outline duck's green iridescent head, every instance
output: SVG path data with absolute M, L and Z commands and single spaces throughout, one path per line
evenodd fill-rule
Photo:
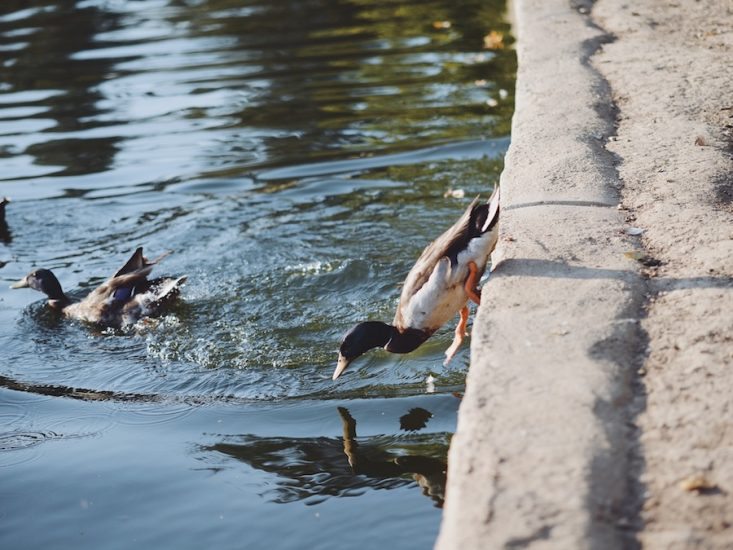
M 374 347 L 384 347 L 393 335 L 393 327 L 382 322 L 374 321 L 366 321 L 358 324 L 351 329 L 344 337 L 340 346 L 337 366 L 332 377 L 334 381 L 339 377 L 352 361 Z

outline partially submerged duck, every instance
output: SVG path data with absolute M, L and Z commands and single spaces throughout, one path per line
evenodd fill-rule
M 6 217 L 5 213 L 6 205 L 10 203 L 10 199 L 7 197 L 0 197 L 0 239 L 5 243 L 10 243 L 12 239 L 11 234 L 6 221 Z
M 480 203 L 477 197 L 457 222 L 433 242 L 427 246 L 407 276 L 402 289 L 400 301 L 392 325 L 375 320 L 359 323 L 346 334 L 340 346 L 337 366 L 333 375 L 334 380 L 339 377 L 352 361 L 372 348 L 381 347 L 392 353 L 409 353 L 417 348 L 445 323 L 459 312 L 460 316 L 453 343 L 446 352 L 445 365 L 452 359 L 463 341 L 469 314 L 468 300 L 480 304 L 480 292 L 476 286 L 484 272 L 498 239 L 499 201 L 499 188 L 497 187 L 487 203 Z
M 0 220 L 5 220 L 5 209 L 6 205 L 10 203 L 10 199 L 8 197 L 2 196 L 4 197 L 0 197 Z
M 154 316 L 160 313 L 164 307 L 179 295 L 180 287 L 186 280 L 185 276 L 176 278 L 164 277 L 149 280 L 147 277 L 154 267 L 167 253 L 153 260 L 149 260 L 143 256 L 143 250 L 140 246 L 128 261 L 116 273 L 79 302 L 74 302 L 64 293 L 58 280 L 49 269 L 36 269 L 21 280 L 11 286 L 11 288 L 30 288 L 42 292 L 48 296 L 48 306 L 61 312 L 67 317 L 103 326 L 116 328 L 133 324 L 143 317 Z

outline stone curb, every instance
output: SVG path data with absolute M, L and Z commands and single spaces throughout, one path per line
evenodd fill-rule
M 612 155 L 603 148 L 607 138 L 614 133 L 614 112 L 607 85 L 587 60 L 607 38 L 586 16 L 590 5 L 572 6 L 564 0 L 516 0 L 514 4 L 519 65 L 512 139 L 502 179 L 501 241 L 494 256 L 494 268 L 473 327 L 470 372 L 449 457 L 447 499 L 437 549 L 550 548 L 618 548 L 633 545 L 634 535 L 628 528 L 628 454 L 629 450 L 628 405 L 632 397 L 632 382 L 643 339 L 638 323 L 645 288 L 634 262 L 624 255 L 634 246 L 624 232 L 624 221 L 616 208 L 619 182 Z

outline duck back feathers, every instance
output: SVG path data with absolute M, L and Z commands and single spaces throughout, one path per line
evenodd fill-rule
M 480 203 L 477 196 L 456 223 L 425 248 L 407 277 L 403 286 L 399 305 L 392 324 L 400 330 L 419 329 L 431 334 L 451 318 L 464 306 L 468 299 L 464 286 L 469 274 L 469 262 L 476 264 L 479 279 L 483 274 L 498 239 L 499 192 L 497 187 L 487 203 Z

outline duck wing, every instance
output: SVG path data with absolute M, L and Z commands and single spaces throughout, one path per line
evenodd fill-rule
M 121 307 L 124 303 L 130 300 L 138 293 L 145 290 L 149 287 L 149 283 L 147 276 L 152 270 L 153 266 L 149 265 L 134 272 L 114 276 L 103 283 L 86 296 L 78 305 L 94 308 L 104 309 L 111 308 L 113 309 Z
M 98 298 L 114 303 L 123 303 L 132 299 L 135 295 L 149 291 L 153 281 L 148 281 L 147 277 L 152 271 L 153 267 L 171 252 L 166 252 L 152 260 L 148 260 L 143 254 L 143 247 L 138 247 L 128 261 L 109 279 L 91 294 L 98 294 Z
M 143 247 L 138 247 L 130 258 L 112 277 L 113 278 L 123 275 L 133 273 L 154 265 L 160 262 L 164 258 L 170 254 L 170 252 L 166 252 L 151 261 L 143 256 Z
M 478 198 L 473 201 L 456 223 L 425 249 L 408 275 L 403 286 L 399 304 L 392 324 L 401 331 L 416 329 L 430 335 L 462 309 L 468 300 L 465 284 L 470 272 L 469 263 L 474 263 L 479 278 L 483 274 L 498 237 L 499 196 L 496 190 L 488 203 L 479 203 Z

